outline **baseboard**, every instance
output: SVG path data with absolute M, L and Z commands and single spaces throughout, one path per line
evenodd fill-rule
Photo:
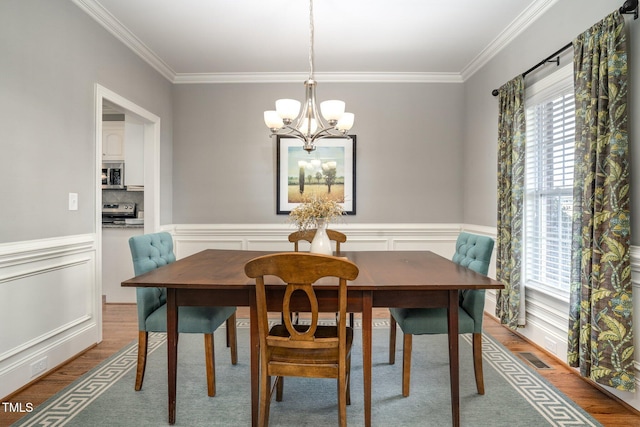
M 100 326 L 94 323 L 82 329 L 57 340 L 48 343 L 37 351 L 29 352 L 25 354 L 19 354 L 16 361 L 0 370 L 0 396 L 4 395 L 9 396 L 14 395 L 19 390 L 40 379 L 68 361 L 75 358 L 97 344 L 95 337 Z M 33 364 L 43 363 L 44 370 L 34 375 L 33 371 Z M 4 397 L 1 401 L 8 401 Z

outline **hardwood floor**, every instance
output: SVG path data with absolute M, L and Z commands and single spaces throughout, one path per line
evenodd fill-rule
M 640 426 L 640 413 L 593 385 L 546 351 L 532 344 L 502 325 L 492 317 L 485 314 L 483 329 L 491 336 L 516 355 L 522 352 L 529 352 L 534 354 L 541 360 L 553 369 L 541 369 L 537 372 L 601 423 L 604 427 L 627 427 Z
M 103 309 L 103 341 L 74 359 L 56 369 L 51 373 L 24 388 L 11 396 L 4 398 L 2 402 L 10 402 L 15 408 L 18 403 L 25 409 L 27 404 L 37 407 L 48 398 L 61 390 L 77 378 L 126 345 L 137 338 L 137 323 L 136 306 L 131 304 L 104 304 Z M 531 352 L 553 369 L 537 371 L 606 427 L 623 427 L 640 426 L 640 413 L 616 400 L 587 382 L 542 349 L 530 344 L 519 336 L 501 325 L 489 316 L 485 316 L 484 329 L 498 341 L 514 353 Z M 23 417 L 25 413 L 7 411 L 4 404 L 0 409 L 0 427 L 8 426 Z M 388 318 L 388 309 L 375 309 L 373 316 L 377 318 Z M 238 318 L 248 318 L 248 308 L 238 308 Z
M 33 383 L 7 398 L 3 398 L 2 402 L 21 403 L 23 409 L 29 402 L 35 408 L 101 362 L 137 338 L 138 330 L 136 304 L 103 304 L 103 341 L 97 345 Z M 8 412 L 0 406 L 0 426 L 5 427 L 20 419 L 27 414 L 18 412 Z

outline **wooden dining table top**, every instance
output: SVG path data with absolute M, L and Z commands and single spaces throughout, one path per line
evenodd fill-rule
M 441 256 L 429 251 L 343 251 L 338 255 L 348 259 L 356 264 L 360 271 L 358 277 L 347 285 L 351 291 L 371 291 L 419 289 L 427 290 L 502 289 L 504 284 L 456 264 Z M 179 260 L 169 268 L 159 268 L 122 282 L 123 287 L 145 287 L 188 288 L 192 289 L 241 288 L 252 289 L 255 285 L 254 280 L 247 277 L 244 272 L 244 263 L 256 257 L 274 253 L 275 251 L 226 250 L 208 249 Z

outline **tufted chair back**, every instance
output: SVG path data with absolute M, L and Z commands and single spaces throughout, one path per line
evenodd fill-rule
M 487 276 L 494 245 L 494 240 L 489 237 L 462 232 L 461 231 L 456 242 L 456 250 L 451 261 Z M 460 293 L 460 305 L 464 310 L 468 312 L 475 321 L 474 333 L 481 333 L 485 294 L 485 290 L 466 290 Z
M 494 240 L 489 237 L 476 235 L 464 232 L 460 232 L 456 244 L 456 250 L 451 261 L 487 276 L 494 244 Z
M 130 237 L 129 242 L 134 268 L 135 276 L 140 275 L 167 264 L 174 262 L 176 258 L 173 252 L 173 242 L 172 237 L 167 231 Z M 146 330 L 145 323 L 147 317 L 166 302 L 166 290 L 163 288 L 142 288 L 138 287 L 136 291 L 139 326 L 139 330 Z

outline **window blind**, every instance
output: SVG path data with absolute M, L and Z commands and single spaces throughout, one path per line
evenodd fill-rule
M 575 111 L 572 81 L 569 74 L 568 78 L 555 78 L 553 83 L 542 89 L 535 90 L 532 96 L 526 100 L 526 128 L 525 195 L 524 230 L 524 277 L 526 286 L 549 288 L 568 293 L 570 276 L 572 219 L 575 124 Z

